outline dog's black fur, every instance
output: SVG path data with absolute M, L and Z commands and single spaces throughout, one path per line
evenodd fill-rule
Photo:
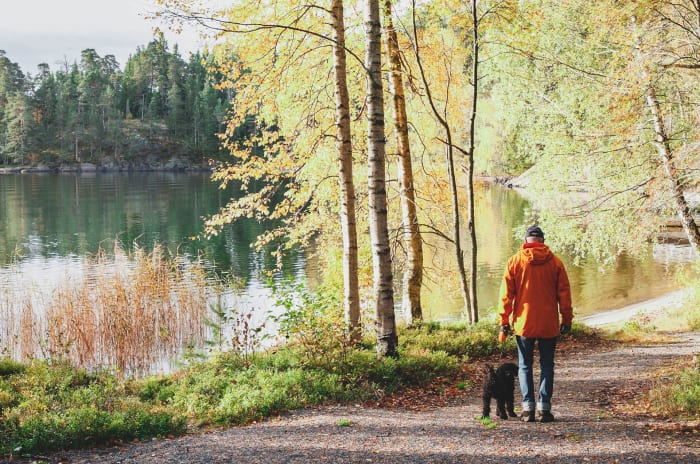
M 490 364 L 484 364 L 484 373 L 482 389 L 482 394 L 483 406 L 482 417 L 486 418 L 490 416 L 490 408 L 491 398 L 495 398 L 497 402 L 497 413 L 500 418 L 506 420 L 510 417 L 516 417 L 514 410 L 514 395 L 515 379 L 518 375 L 518 366 L 513 363 L 504 363 L 495 370 Z

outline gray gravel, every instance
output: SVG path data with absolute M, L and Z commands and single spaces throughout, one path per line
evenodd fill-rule
M 66 452 L 34 460 L 49 463 L 184 463 L 193 464 L 226 463 L 452 463 L 700 463 L 700 441 L 698 435 L 655 431 L 668 424 L 664 421 L 630 414 L 618 415 L 610 403 L 611 392 L 648 385 L 656 379 L 658 368 L 673 360 L 700 353 L 700 334 L 681 334 L 682 341 L 676 344 L 621 348 L 558 359 L 553 406 L 556 422 L 547 424 L 495 420 L 498 427 L 489 430 L 476 420 L 480 410 L 480 398 L 469 397 L 455 405 L 426 411 L 369 408 L 358 405 L 324 407 L 293 412 L 283 417 L 248 426 L 109 448 Z M 338 426 L 341 419 L 350 421 L 350 427 Z

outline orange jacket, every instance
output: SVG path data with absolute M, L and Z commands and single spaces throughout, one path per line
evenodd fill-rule
M 509 259 L 500 292 L 501 308 L 499 313 L 501 325 L 511 324 L 515 335 L 536 338 L 553 338 L 558 336 L 560 331 L 559 313 L 561 313 L 561 324 L 570 326 L 573 318 L 572 304 L 569 280 L 564 266 L 560 259 L 552 253 L 546 245 L 539 243 L 525 243 L 516 254 Z

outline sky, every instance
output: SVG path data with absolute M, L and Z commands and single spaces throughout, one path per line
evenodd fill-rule
M 88 48 L 94 48 L 99 56 L 114 54 L 122 70 L 128 57 L 134 54 L 138 46 L 145 46 L 153 38 L 153 29 L 160 23 L 145 18 L 157 9 L 153 0 L 0 0 L 0 50 L 4 50 L 8 59 L 19 64 L 24 73 L 36 74 L 38 63 L 48 63 L 52 71 L 60 68 L 58 63 L 79 61 L 81 50 Z M 187 29 L 178 35 L 161 25 L 171 50 L 174 44 L 178 44 L 181 55 L 186 58 L 188 54 L 202 48 L 203 42 L 193 29 Z

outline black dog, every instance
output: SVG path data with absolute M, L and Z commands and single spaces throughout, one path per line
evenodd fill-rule
M 484 364 L 484 373 L 482 389 L 483 410 L 482 417 L 485 418 L 490 416 L 490 408 L 491 398 L 495 398 L 497 402 L 497 413 L 500 418 L 506 420 L 510 417 L 516 417 L 514 410 L 514 393 L 515 379 L 518 374 L 518 366 L 513 363 L 505 363 L 495 370 L 488 364 Z

